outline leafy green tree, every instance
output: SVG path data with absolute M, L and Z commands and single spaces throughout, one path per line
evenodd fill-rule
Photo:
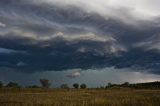
M 19 88 L 20 88 L 20 85 L 18 83 L 14 82 L 9 82 L 6 86 L 6 87 Z
M 40 79 L 40 82 L 43 88 L 49 88 L 51 84 L 50 84 L 48 79 Z
M 79 84 L 75 83 L 74 85 L 73 83 L 73 87 L 77 89 L 79 88 Z
M 81 84 L 80 87 L 82 89 L 86 89 L 87 88 L 86 84 Z

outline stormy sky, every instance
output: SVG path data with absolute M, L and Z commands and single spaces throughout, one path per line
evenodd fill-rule
M 100 82 L 104 83 L 108 81 L 120 83 L 124 81 L 137 82 L 159 80 L 160 70 L 159 72 L 160 64 L 160 1 L 158 0 L 0 0 L 0 75 L 0 80 L 6 81 L 13 80 L 28 84 L 27 81 L 36 80 L 41 77 L 48 77 L 56 83 L 59 82 L 71 83 L 73 81 L 88 83 L 92 86 L 100 85 Z M 130 73 L 130 81 L 126 74 Z

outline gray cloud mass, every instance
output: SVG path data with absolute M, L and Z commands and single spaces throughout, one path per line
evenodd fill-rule
M 160 74 L 158 70 L 160 66 L 160 30 L 160 13 L 159 0 L 140 0 L 142 1 L 134 0 L 71 0 L 1 0 L 0 3 L 0 67 L 6 67 L 27 72 L 42 71 L 46 70 L 59 71 L 70 69 L 91 69 L 109 67 L 121 68 L 144 69 L 148 69 L 150 73 Z

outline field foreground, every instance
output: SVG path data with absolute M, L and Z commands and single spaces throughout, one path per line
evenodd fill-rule
M 69 89 L 68 90 L 62 89 L 36 89 L 1 89 L 0 92 L 0 106 L 160 106 L 160 90 L 144 90 L 124 89 L 106 89 L 108 90 L 102 89 L 87 89 L 83 90 Z

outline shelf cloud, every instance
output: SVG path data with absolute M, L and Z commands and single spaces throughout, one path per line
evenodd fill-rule
M 134 0 L 71 0 L 0 0 L 0 5 L 0 67 L 12 68 L 16 70 L 22 70 L 25 72 L 35 72 L 35 70 L 44 71 L 44 70 L 59 71 L 78 68 L 83 69 L 97 69 L 107 67 L 115 67 L 116 69 L 129 68 L 147 69 L 151 73 L 160 74 L 158 70 L 160 66 L 160 49 L 159 45 L 160 37 L 160 13 L 159 0 L 140 0 L 142 1 Z

